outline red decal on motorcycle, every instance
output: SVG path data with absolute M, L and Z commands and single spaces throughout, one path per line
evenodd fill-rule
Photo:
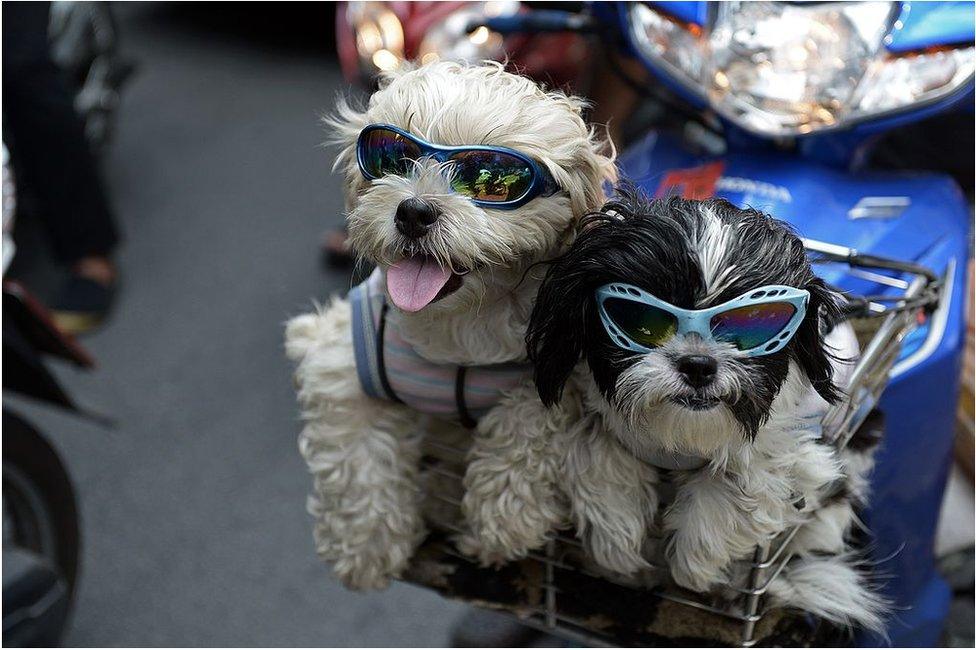
M 717 182 L 724 171 L 724 161 L 716 161 L 696 168 L 673 170 L 668 172 L 655 193 L 655 197 L 678 195 L 687 199 L 704 199 L 714 196 Z

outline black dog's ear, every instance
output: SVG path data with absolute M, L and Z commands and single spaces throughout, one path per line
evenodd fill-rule
M 828 287 L 824 281 L 819 278 L 815 278 L 805 288 L 810 292 L 810 299 L 805 316 L 794 338 L 794 358 L 806 375 L 816 391 L 829 403 L 836 403 L 841 397 L 841 392 L 833 381 L 833 366 L 831 361 L 836 359 L 825 343 L 825 335 L 840 319 L 837 294 Z
M 582 216 L 578 224 L 576 240 L 567 252 L 551 264 L 536 299 L 526 337 L 528 357 L 533 364 L 536 388 L 543 403 L 550 407 L 560 400 L 565 385 L 575 367 L 587 350 L 599 322 L 595 309 L 595 289 L 615 277 L 630 277 L 634 257 L 662 255 L 661 247 L 652 245 L 658 241 L 673 242 L 679 237 L 665 211 L 650 218 L 644 218 L 653 213 L 652 205 L 632 183 L 623 182 L 616 187 L 615 196 L 598 211 Z M 643 232 L 655 224 L 668 232 L 664 237 L 656 230 L 650 235 Z
M 592 297 L 580 275 L 579 269 L 573 269 L 565 258 L 554 263 L 548 271 L 535 302 L 526 337 L 528 356 L 534 367 L 534 380 L 541 400 L 547 406 L 554 406 L 560 399 L 565 385 L 574 368 L 581 358 L 585 349 L 587 310 Z

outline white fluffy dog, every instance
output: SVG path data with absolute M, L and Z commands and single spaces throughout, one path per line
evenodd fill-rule
M 657 553 L 647 533 L 656 527 L 664 534 L 666 563 L 676 584 L 697 591 L 719 590 L 736 576 L 737 560 L 750 559 L 757 543 L 804 523 L 790 550 L 799 555 L 769 590 L 780 603 L 812 611 L 836 622 L 880 628 L 882 603 L 867 587 L 847 555 L 845 538 L 854 519 L 852 504 L 864 497 L 871 450 L 858 445 L 841 454 L 821 436 L 820 421 L 830 402 L 840 398 L 835 382 L 842 365 L 830 346 L 857 353 L 851 330 L 841 327 L 825 342 L 824 326 L 837 315 L 836 297 L 812 271 L 800 240 L 783 224 L 753 210 L 741 210 L 724 201 L 645 200 L 630 188 L 621 188 L 621 196 L 581 222 L 582 231 L 569 251 L 550 267 L 535 306 L 527 339 L 540 399 L 520 404 L 520 420 L 535 424 L 531 429 L 496 426 L 476 439 L 466 480 L 465 512 L 473 518 L 471 550 L 487 562 L 519 557 L 542 543 L 566 507 L 589 555 L 602 568 L 628 577 L 639 573 Z M 676 491 L 668 507 L 659 514 L 658 475 L 664 469 Z M 525 448 L 537 449 L 531 467 L 524 462 Z
M 315 547 L 346 585 L 355 588 L 380 588 L 403 570 L 424 533 L 418 482 L 419 446 L 428 413 L 471 421 L 464 395 L 483 412 L 491 406 L 465 387 L 463 371 L 485 366 L 488 385 L 493 365 L 525 360 L 525 331 L 539 280 L 526 273 L 533 263 L 559 254 L 568 245 L 577 218 L 603 203 L 603 184 L 614 179 L 613 159 L 581 118 L 582 101 L 557 92 L 546 92 L 528 79 L 506 72 L 499 64 L 469 65 L 438 62 L 389 74 L 361 113 L 340 102 L 337 116 L 327 121 L 341 150 L 335 166 L 345 174 L 349 237 L 353 250 L 378 266 L 365 290 L 385 306 L 379 326 L 379 354 L 386 350 L 391 373 L 401 372 L 403 383 L 391 387 L 384 374 L 380 382 L 397 401 L 379 399 L 364 391 L 362 359 L 357 372 L 353 329 L 359 325 L 348 300 L 336 297 L 327 307 L 292 319 L 286 328 L 286 353 L 297 363 L 296 382 L 305 425 L 298 444 L 315 480 L 308 508 L 315 518 Z M 423 366 L 417 373 L 458 373 L 457 404 L 430 403 L 439 397 L 402 388 L 412 380 L 399 362 Z M 521 166 L 502 154 L 503 173 L 492 167 L 499 161 L 468 153 L 456 155 L 451 146 L 512 151 L 532 161 Z M 526 377 L 498 391 L 505 401 L 533 393 Z M 537 192 L 526 202 L 497 207 L 492 201 L 517 198 L 529 181 Z M 370 126 L 375 129 L 364 150 L 361 140 Z

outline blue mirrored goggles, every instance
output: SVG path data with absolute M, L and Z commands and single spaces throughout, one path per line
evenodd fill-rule
M 804 317 L 809 299 L 809 291 L 778 285 L 764 286 L 717 306 L 699 310 L 687 310 L 676 307 L 635 286 L 623 283 L 609 283 L 597 289 L 596 298 L 602 323 L 613 342 L 621 348 L 637 352 L 648 352 L 678 335 L 697 333 L 703 340 L 730 343 L 750 357 L 771 354 L 781 349 L 792 339 Z
M 452 163 L 450 184 L 453 191 L 467 197 L 480 206 L 496 209 L 516 209 L 538 196 L 549 196 L 560 190 L 551 176 L 540 164 L 516 150 L 495 146 L 442 146 L 427 142 L 395 126 L 384 124 L 370 124 L 361 131 L 357 144 L 357 159 L 360 170 L 366 179 L 373 180 L 386 175 L 408 176 L 412 173 L 415 161 L 428 158 L 444 163 Z

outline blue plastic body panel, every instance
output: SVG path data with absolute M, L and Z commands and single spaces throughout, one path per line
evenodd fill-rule
M 890 52 L 900 53 L 947 45 L 972 44 L 976 38 L 974 12 L 976 3 L 965 0 L 953 0 L 937 2 L 903 2 L 885 44 Z M 704 26 L 707 22 L 709 3 L 704 1 L 682 1 L 670 2 L 653 1 L 646 3 L 684 22 Z
M 708 8 L 708 2 L 679 0 L 674 2 L 668 2 L 652 1 L 647 3 L 683 22 L 699 25 L 703 25 L 707 22 Z
M 946 45 L 973 44 L 976 37 L 974 13 L 974 2 L 966 1 L 946 1 L 942 2 L 902 2 L 900 13 L 886 41 L 886 45 L 889 51 L 896 53 L 921 50 Z
M 887 417 L 886 434 L 872 478 L 873 496 L 866 519 L 875 541 L 871 556 L 880 563 L 879 571 L 889 576 L 883 591 L 895 604 L 896 616 L 888 631 L 893 646 L 921 646 L 937 644 L 948 606 L 948 588 L 934 570 L 933 539 L 951 457 L 964 330 L 965 278 L 970 232 L 970 210 L 956 184 L 944 175 L 921 173 L 849 173 L 790 154 L 752 151 L 732 152 L 720 158 L 703 159 L 685 150 L 677 140 L 652 132 L 621 155 L 622 172 L 653 196 L 669 173 L 719 163 L 723 168 L 714 193 L 740 205 L 753 205 L 791 223 L 802 236 L 844 245 L 886 257 L 916 260 L 943 274 L 952 286 L 947 307 L 907 343 L 896 371 L 880 403 Z M 866 196 L 907 197 L 911 204 L 894 219 L 851 219 L 847 212 Z M 824 274 L 827 280 L 854 293 L 882 293 L 885 287 L 835 271 Z M 864 636 L 862 645 L 880 645 L 883 640 Z

